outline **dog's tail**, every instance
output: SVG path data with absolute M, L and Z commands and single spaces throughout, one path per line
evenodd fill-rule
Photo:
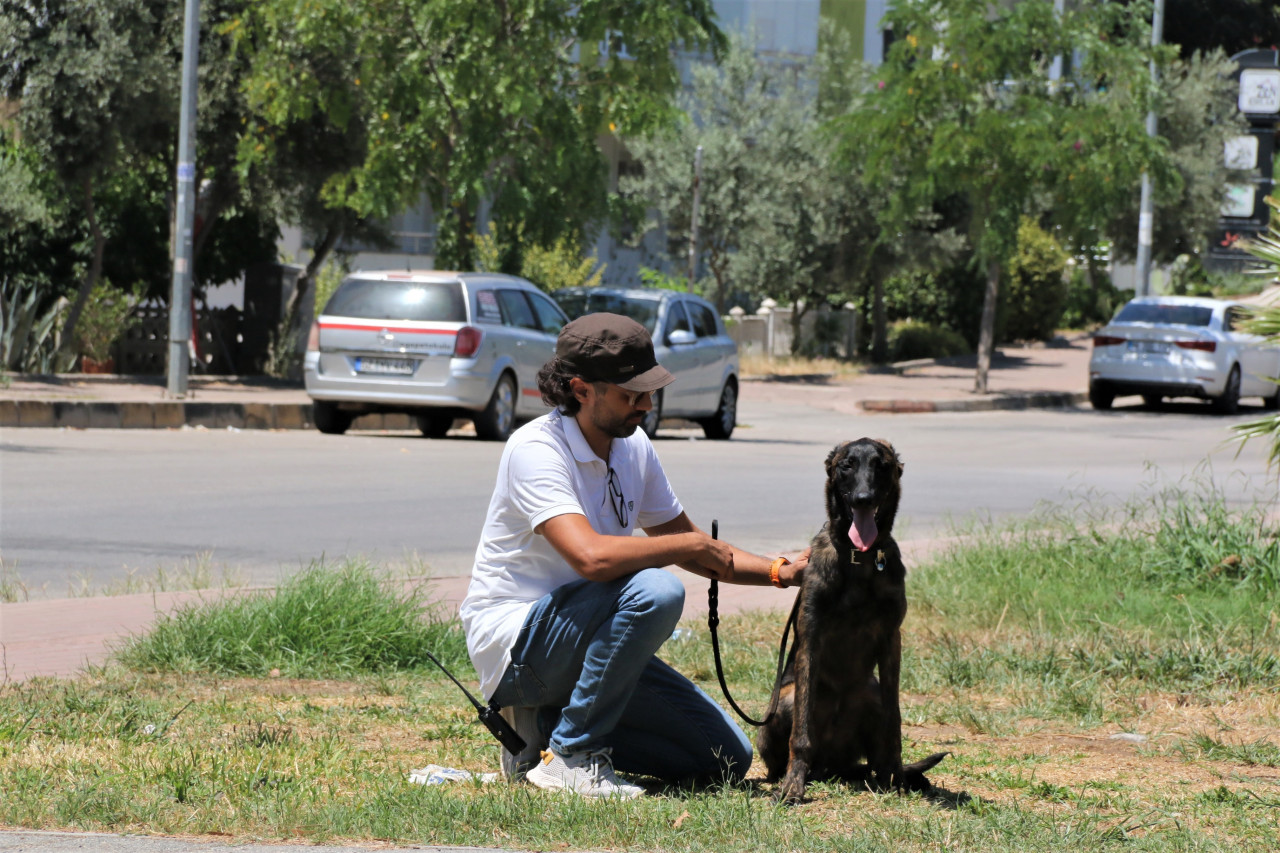
M 921 760 L 903 766 L 903 790 L 926 792 L 932 790 L 932 783 L 925 777 L 925 772 L 932 769 L 951 753 L 945 751 L 943 752 L 935 753 Z

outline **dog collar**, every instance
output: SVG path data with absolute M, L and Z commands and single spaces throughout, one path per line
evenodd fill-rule
M 884 572 L 886 565 L 886 556 L 884 550 L 881 549 L 876 552 L 875 566 L 877 571 Z M 850 558 L 851 565 L 856 565 L 859 553 L 863 553 L 855 549 L 851 551 Z

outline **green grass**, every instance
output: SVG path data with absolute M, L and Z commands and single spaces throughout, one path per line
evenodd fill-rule
M 70 680 L 39 679 L 0 687 L 0 826 L 193 835 L 228 834 L 238 840 L 459 845 L 516 849 L 723 851 L 950 850 L 1252 851 L 1272 848 L 1280 828 L 1280 646 L 1271 508 L 1230 509 L 1212 487 L 1196 485 L 1107 514 L 1082 505 L 1046 509 L 1020 525 L 968 528 L 954 547 L 911 571 L 903 666 L 904 751 L 909 759 L 944 749 L 953 754 L 930 775 L 941 790 L 936 798 L 873 794 L 837 784 L 815 784 L 802 807 L 776 807 L 758 765 L 743 785 L 701 790 L 653 788 L 649 796 L 626 803 L 586 802 L 505 783 L 421 787 L 407 782 L 409 770 L 431 762 L 478 771 L 497 770 L 497 747 L 453 685 L 423 660 L 423 649 L 441 655 L 466 684 L 474 681 L 455 621 L 423 608 L 423 596 L 362 564 L 314 568 L 272 594 L 227 593 L 177 613 L 128 645 L 113 664 Z M 729 685 L 739 704 L 757 716 L 767 703 L 785 613 L 727 616 L 719 626 Z M 663 656 L 718 698 L 706 624 L 688 621 Z M 1232 553 L 1242 559 L 1214 571 Z
M 332 570 L 319 563 L 289 578 L 277 590 L 232 592 L 212 601 L 188 604 L 172 614 L 162 616 L 147 634 L 130 639 L 117 655 L 127 668 L 144 671 L 203 672 L 228 675 L 276 675 L 307 677 L 332 677 L 359 673 L 417 669 L 428 666 L 432 655 L 448 666 L 457 667 L 466 660 L 465 644 L 458 624 L 424 616 L 423 588 L 419 584 L 404 593 L 402 584 L 380 575 L 363 563 L 346 563 Z

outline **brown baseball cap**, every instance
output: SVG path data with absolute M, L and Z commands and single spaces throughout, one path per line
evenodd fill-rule
M 604 312 L 585 315 L 570 322 L 563 327 L 557 340 L 556 355 L 567 368 L 588 381 L 602 381 L 615 384 L 628 391 L 645 392 L 657 390 L 673 382 L 676 378 L 657 362 L 651 336 L 643 325 L 626 316 Z

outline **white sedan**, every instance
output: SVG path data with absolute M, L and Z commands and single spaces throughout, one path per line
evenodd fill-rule
M 1141 395 L 1146 405 L 1154 407 L 1165 398 L 1191 397 L 1209 400 L 1218 412 L 1235 413 L 1241 397 L 1261 397 L 1265 408 L 1280 409 L 1280 350 L 1262 337 L 1242 331 L 1239 324 L 1252 312 L 1249 306 L 1239 302 L 1197 297 L 1160 296 L 1136 298 L 1127 303 L 1107 325 L 1094 334 L 1090 366 L 1089 399 L 1095 410 L 1109 409 L 1117 396 Z

